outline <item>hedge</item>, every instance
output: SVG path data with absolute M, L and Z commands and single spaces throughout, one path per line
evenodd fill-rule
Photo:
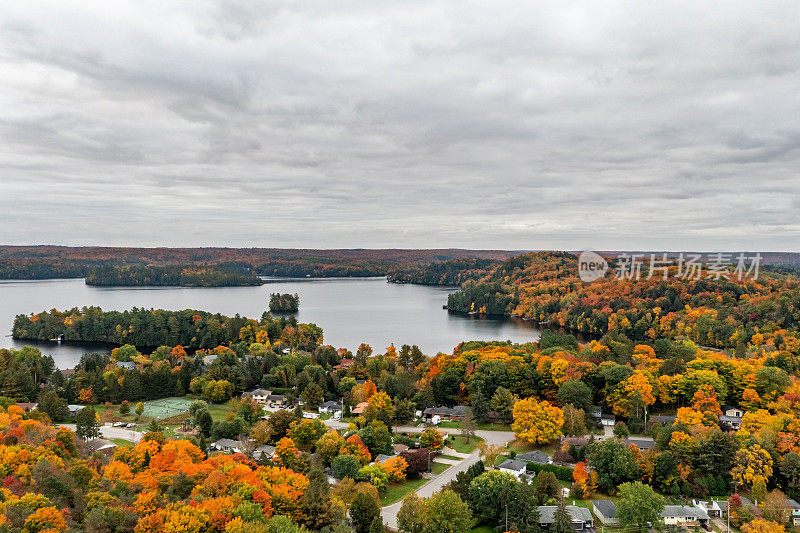
M 573 480 L 573 469 L 569 467 L 551 464 L 541 464 L 528 461 L 526 469 L 529 472 L 533 472 L 537 474 L 543 471 L 548 471 L 554 473 L 556 478 L 561 481 L 572 482 Z

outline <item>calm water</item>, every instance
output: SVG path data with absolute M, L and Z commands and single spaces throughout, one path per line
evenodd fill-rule
M 189 288 L 163 287 L 137 288 L 107 288 L 86 286 L 81 279 L 27 281 L 0 281 L 0 347 L 20 347 L 31 342 L 16 341 L 9 336 L 15 315 L 93 305 L 108 310 L 123 310 L 137 307 L 179 310 L 188 308 L 231 315 L 237 314 L 258 319 L 267 308 L 270 292 L 297 293 L 300 298 L 299 321 L 315 323 L 324 329 L 324 343 L 353 350 L 363 341 L 377 350 L 391 345 L 418 344 L 425 353 L 450 352 L 459 342 L 467 340 L 510 340 L 516 342 L 536 341 L 539 332 L 529 323 L 518 320 L 482 319 L 451 314 L 442 309 L 452 288 L 389 284 L 382 278 L 331 278 L 325 279 L 281 279 L 256 287 Z M 45 353 L 51 354 L 60 368 L 74 367 L 84 352 L 102 349 L 52 343 L 36 344 Z

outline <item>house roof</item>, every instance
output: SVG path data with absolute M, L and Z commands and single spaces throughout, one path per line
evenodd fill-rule
M 534 450 L 534 451 L 522 453 L 516 455 L 515 459 L 528 462 L 532 462 L 542 464 L 546 464 L 552 461 L 552 459 L 549 455 L 544 452 L 540 450 Z
M 653 439 L 637 438 L 627 438 L 624 443 L 629 446 L 632 444 L 637 446 L 640 450 L 647 450 L 655 448 L 656 444 Z
M 591 500 L 594 506 L 597 510 L 600 513 L 606 518 L 613 518 L 616 513 L 616 507 L 613 501 L 609 500 Z
M 320 407 L 331 409 L 329 408 L 336 408 L 340 409 L 342 408 L 342 404 L 338 402 L 331 400 L 332 401 L 327 401 L 320 405 Z
M 721 407 L 723 411 L 733 410 L 737 410 L 741 411 L 742 409 L 732 405 L 725 405 Z
M 741 423 L 742 419 L 742 417 L 724 415 L 720 415 L 718 419 L 722 422 L 731 423 Z
M 221 438 L 213 443 L 214 446 L 221 447 L 227 447 L 234 448 L 239 446 L 239 442 L 234 440 L 225 438 Z
M 241 395 L 245 396 L 269 396 L 271 395 L 271 391 L 260 388 L 252 391 L 246 392 L 245 392 Z
M 527 466 L 525 462 L 512 459 L 507 459 L 500 464 L 499 468 L 506 469 L 516 471 L 524 470 Z
M 383 463 L 387 460 L 391 458 L 392 456 L 384 454 L 378 454 L 374 461 L 376 463 Z
M 800 509 L 800 504 L 795 500 L 790 498 L 786 500 L 788 501 L 787 502 L 792 509 Z
M 706 520 L 709 518 L 707 513 L 700 508 L 686 505 L 667 505 L 661 513 L 661 517 L 681 517 L 693 519 L 702 519 Z
M 593 522 L 593 518 L 590 511 L 587 508 L 570 505 L 566 505 L 566 509 L 573 521 L 589 522 Z M 539 520 L 540 524 L 550 524 L 554 523 L 554 517 L 557 507 L 558 506 L 539 506 L 540 519 Z
M 649 422 L 657 423 L 661 423 L 674 422 L 676 419 L 676 415 L 652 415 L 647 418 Z
M 368 405 L 368 402 L 362 402 L 358 404 L 357 404 L 355 408 L 352 411 L 353 414 L 362 414 Z

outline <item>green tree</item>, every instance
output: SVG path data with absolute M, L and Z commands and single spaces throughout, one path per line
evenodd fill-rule
M 477 424 L 474 414 L 471 409 L 466 409 L 463 414 L 461 421 L 460 432 L 468 444 L 472 438 L 476 438 Z
M 144 405 L 142 402 L 138 402 L 135 407 L 135 412 L 137 416 L 137 420 L 143 414 L 144 410 Z
M 395 401 L 392 417 L 392 421 L 398 424 L 403 424 L 411 422 L 414 418 L 415 411 L 413 402 L 406 398 Z
M 384 533 L 385 529 L 381 516 L 376 516 L 373 521 L 369 529 L 369 533 Z
M 621 441 L 617 439 L 608 439 L 598 443 L 594 443 L 590 446 L 589 457 L 589 465 L 593 467 L 598 476 L 598 484 L 600 489 L 607 494 L 613 494 L 617 487 L 625 482 L 639 479 L 639 467 L 635 461 L 631 450 Z
M 40 395 L 38 402 L 38 409 L 48 415 L 48 416 L 54 423 L 63 422 L 69 414 L 69 412 L 66 401 L 62 400 L 55 391 L 49 391 Z
M 119 410 L 120 414 L 124 416 L 130 413 L 130 404 L 127 400 L 123 400 L 120 405 Z
M 480 423 L 486 423 L 488 419 L 488 413 L 490 409 L 489 403 L 486 399 L 481 390 L 480 387 L 474 386 L 473 387 L 470 397 L 471 408 L 477 422 Z
M 369 529 L 374 519 L 380 515 L 380 508 L 375 498 L 364 492 L 359 492 L 355 497 L 350 507 L 349 512 L 352 521 L 355 528 L 356 533 L 369 533 Z
M 315 383 L 312 383 L 303 390 L 301 397 L 304 403 L 304 407 L 309 410 L 316 410 L 324 401 L 323 389 Z
M 661 513 L 664 508 L 665 500 L 649 486 L 637 481 L 624 483 L 619 488 L 619 494 L 620 498 L 616 505 L 618 517 L 622 525 L 638 527 L 640 531 L 645 531 L 648 527 L 648 523 L 656 527 L 662 523 Z
M 554 521 L 548 530 L 552 533 L 573 533 L 574 531 L 571 518 L 567 510 L 563 498 L 559 498 L 557 506 L 554 515 Z
M 573 407 L 573 405 L 566 405 L 563 410 L 564 418 L 564 423 L 562 431 L 565 435 L 578 436 L 582 436 L 587 434 L 588 430 L 586 426 L 586 417 L 585 412 L 581 409 Z
M 497 415 L 502 424 L 511 424 L 513 420 L 513 407 L 517 400 L 517 398 L 507 389 L 503 387 L 499 387 L 492 398 L 491 403 L 491 408 Z
M 559 498 L 561 486 L 558 481 L 554 473 L 549 471 L 541 471 L 537 477 L 537 480 L 535 492 L 536 498 L 540 505 L 546 505 L 550 499 Z
M 585 412 L 592 406 L 592 392 L 588 385 L 581 380 L 572 379 L 562 383 L 557 392 L 557 397 L 559 404 L 563 406 L 570 405 Z
M 92 406 L 86 406 L 78 412 L 75 418 L 76 429 L 76 433 L 79 438 L 86 440 L 97 438 L 99 437 L 99 425 L 94 407 Z
M 361 466 L 357 457 L 349 454 L 335 456 L 331 463 L 332 475 L 337 479 L 342 479 L 346 477 L 353 479 L 355 479 Z
M 308 475 L 309 484 L 302 496 L 301 501 L 301 508 L 303 512 L 303 522 L 305 526 L 315 531 L 332 524 L 336 518 L 330 500 L 330 491 L 327 478 L 323 472 L 317 469 L 313 469 Z
M 421 533 L 425 524 L 425 502 L 412 491 L 407 494 L 403 499 L 401 507 L 398 512 L 397 517 L 398 528 L 401 533 Z
M 472 514 L 467 504 L 456 494 L 448 489 L 435 494 L 425 502 L 423 533 L 465 533 L 471 530 L 472 524 Z

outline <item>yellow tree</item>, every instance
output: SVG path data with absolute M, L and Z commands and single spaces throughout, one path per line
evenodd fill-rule
M 740 449 L 736 452 L 734 460 L 735 464 L 732 470 L 732 474 L 734 482 L 749 487 L 760 477 L 766 480 L 770 478 L 773 472 L 772 463 L 772 459 L 769 453 L 758 444 L 754 444 L 748 447 Z
M 630 416 L 632 415 L 641 416 L 640 410 L 646 408 L 655 402 L 654 392 L 653 387 L 648 376 L 641 372 L 636 372 L 620 383 L 618 387 L 612 392 L 608 400 L 613 412 L 618 415 L 625 416 Z
M 742 526 L 741 529 L 742 533 L 784 533 L 784 526 L 775 522 L 761 518 L 758 518 Z
M 562 410 L 546 401 L 539 402 L 532 398 L 516 401 L 513 408 L 513 423 L 512 428 L 518 438 L 537 444 L 542 444 L 550 442 L 561 436 L 564 422 L 564 416 Z

